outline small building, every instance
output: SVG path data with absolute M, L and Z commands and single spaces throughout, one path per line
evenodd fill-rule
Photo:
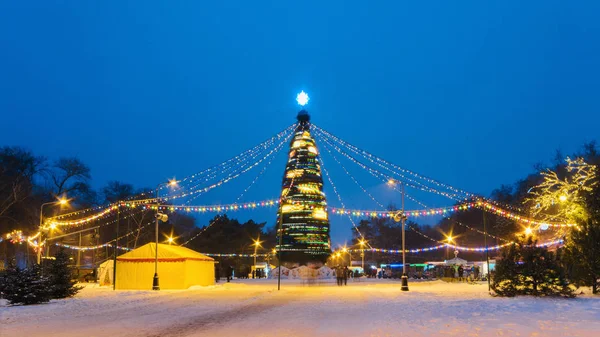
M 160 289 L 185 289 L 197 285 L 202 286 L 215 285 L 215 276 L 214 259 L 190 249 L 179 246 L 158 244 L 158 272 Z M 116 289 L 151 290 L 154 276 L 156 243 L 149 243 L 117 257 L 116 284 Z

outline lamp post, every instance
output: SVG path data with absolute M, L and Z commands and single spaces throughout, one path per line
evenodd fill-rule
M 42 233 L 43 215 L 43 210 L 44 206 L 54 204 L 66 205 L 69 201 L 65 198 L 58 199 L 60 200 L 49 202 L 43 203 L 40 208 L 40 216 L 39 225 L 40 233 Z M 37 255 L 37 264 L 41 264 L 41 249 L 42 249 L 41 245 L 43 241 L 42 238 L 42 234 L 40 234 L 40 243 L 38 244 Z M 46 253 L 46 254 L 48 258 L 49 251 L 49 247 L 48 245 Z
M 342 249 L 342 252 L 347 253 L 349 257 L 349 263 L 348 265 L 350 268 L 351 264 L 352 258 L 351 254 L 347 248 L 347 247 L 344 246 Z
M 159 233 L 159 220 L 166 222 L 168 219 L 167 215 L 159 213 L 160 200 L 159 199 L 159 191 L 162 186 L 176 186 L 177 182 L 176 180 L 171 180 L 166 183 L 161 183 L 157 185 L 156 192 L 156 198 L 155 231 L 155 271 L 153 279 L 153 285 L 152 290 L 160 290 L 159 282 L 158 269 L 158 255 Z
M 483 217 L 484 237 L 485 248 L 486 258 L 487 272 L 488 288 L 488 292 L 492 291 L 491 290 L 491 274 L 489 260 L 489 250 L 487 240 L 487 226 L 485 212 L 485 207 L 482 213 Z
M 406 254 L 405 245 L 405 223 L 407 218 L 404 211 L 405 210 L 404 201 L 405 192 L 404 187 L 403 182 L 401 185 L 402 189 L 401 190 L 402 196 L 401 200 L 402 210 L 398 212 L 394 215 L 394 221 L 402 223 L 402 257 L 403 273 L 401 279 L 401 291 L 409 291 L 408 284 L 408 277 L 406 271 L 406 265 L 405 252 Z M 395 182 L 391 179 L 390 182 L 392 184 Z
M 260 247 L 261 247 L 261 241 L 257 240 L 254 240 L 253 247 L 254 245 L 254 268 L 256 271 L 257 255 L 257 248 Z
M 361 239 L 359 242 L 359 244 L 361 248 L 361 267 L 363 271 L 363 273 L 365 273 L 364 264 L 364 255 L 365 257 L 364 247 L 366 243 L 364 239 Z

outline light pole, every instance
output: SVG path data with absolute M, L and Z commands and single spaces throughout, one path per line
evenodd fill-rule
M 349 263 L 348 265 L 350 268 L 351 264 L 352 258 L 351 254 L 347 248 L 347 247 L 344 246 L 342 249 L 343 252 L 348 254 L 349 258 Z
M 43 215 L 43 210 L 44 206 L 54 204 L 66 205 L 68 203 L 68 199 L 64 198 L 58 199 L 60 200 L 49 202 L 43 203 L 40 208 L 40 214 L 39 227 L 40 233 L 42 233 Z M 42 234 L 40 234 L 40 243 L 38 244 L 37 255 L 37 264 L 41 264 L 41 254 L 42 246 L 41 246 L 43 241 L 42 238 Z M 49 254 L 49 245 L 48 247 L 46 256 L 47 255 Z
M 366 243 L 364 239 L 361 239 L 359 242 L 359 244 L 361 248 L 361 259 L 362 259 L 361 263 L 361 267 L 363 271 L 363 274 L 365 274 L 364 263 L 365 252 L 364 251 L 364 247 Z
M 404 211 L 405 210 L 404 201 L 405 192 L 403 183 L 401 183 L 401 188 L 402 196 L 401 200 L 402 210 L 394 215 L 394 221 L 402 223 L 402 257 L 403 273 L 401 279 L 401 291 L 409 291 L 408 284 L 408 277 L 406 271 L 406 265 L 405 252 L 406 254 L 405 245 L 405 223 L 407 218 Z
M 255 239 L 253 244 L 254 248 L 254 268 L 256 272 L 257 254 L 257 248 L 260 247 L 261 247 L 261 240 L 260 242 L 258 238 L 256 241 Z
M 486 256 L 487 273 L 488 287 L 488 292 L 492 291 L 491 290 L 491 274 L 489 260 L 489 250 L 487 240 L 487 225 L 486 223 L 485 208 L 482 212 L 483 217 L 484 235 L 485 250 Z
M 158 261 L 159 227 L 159 220 L 165 222 L 168 220 L 168 216 L 165 214 L 159 213 L 160 202 L 159 197 L 159 191 L 162 186 L 176 186 L 177 182 L 176 180 L 171 180 L 166 183 L 161 183 L 157 185 L 156 192 L 156 212 L 155 217 L 156 221 L 155 222 L 155 271 L 153 279 L 153 285 L 152 290 L 160 290 L 159 282 L 158 269 Z

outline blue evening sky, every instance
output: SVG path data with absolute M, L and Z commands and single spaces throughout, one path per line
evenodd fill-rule
M 511 183 L 532 171 L 532 164 L 550 159 L 557 148 L 568 154 L 578 149 L 583 142 L 598 138 L 600 121 L 600 1 L 90 1 L 3 1 L 0 6 L 0 145 L 19 145 L 52 159 L 62 156 L 77 156 L 91 167 L 95 188 L 113 179 L 151 187 L 171 176 L 183 177 L 218 163 L 254 145 L 294 122 L 298 108 L 293 98 L 303 89 L 312 97 L 308 107 L 314 123 L 352 143 L 397 164 L 461 188 L 486 195 L 503 183 Z M 279 156 L 241 200 L 276 198 L 285 163 L 285 154 Z M 329 157 L 323 157 L 347 207 L 372 208 L 376 207 Z M 259 171 L 253 170 L 238 180 L 197 200 L 201 203 L 233 202 Z M 346 162 L 361 183 L 384 203 L 399 202 L 398 195 Z M 347 218 L 332 217 L 332 235 L 335 245 L 349 238 L 351 228 Z M 275 223 L 275 209 L 231 216 Z M 423 196 L 421 200 L 432 207 L 452 204 L 448 201 Z M 328 181 L 325 188 L 331 205 L 340 205 Z

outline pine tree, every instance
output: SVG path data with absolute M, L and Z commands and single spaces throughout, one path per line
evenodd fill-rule
M 593 224 L 589 222 L 579 224 L 579 229 L 572 230 L 565 247 L 565 254 L 569 262 L 571 269 L 570 275 L 578 286 L 591 286 L 593 295 L 600 293 L 600 286 L 599 282 L 600 276 L 600 224 Z
M 0 293 L 11 305 L 18 304 L 28 305 L 49 302 L 51 297 L 48 288 L 48 279 L 41 276 L 40 269 L 38 265 L 25 269 L 18 268 L 12 264 L 5 270 L 4 274 L 0 279 Z
M 516 296 L 518 292 L 517 287 L 521 282 L 518 268 L 519 258 L 516 245 L 510 245 L 502 251 L 501 258 L 497 261 L 493 277 L 493 281 L 491 285 L 492 290 L 497 294 L 504 297 L 512 297 Z
M 54 260 L 50 261 L 48 268 L 49 282 L 50 285 L 49 290 L 52 298 L 57 299 L 73 297 L 75 295 L 83 288 L 76 285 L 77 281 L 72 278 L 73 273 L 71 267 L 69 267 L 69 255 L 62 248 L 55 256 Z
M 561 264 L 561 258 L 560 254 L 551 252 L 545 247 L 539 247 L 532 238 L 527 238 L 519 242 L 504 249 L 502 253 L 501 258 L 496 265 L 496 271 L 493 280 L 492 288 L 497 295 L 510 297 L 518 295 L 574 297 L 574 292 L 566 276 L 565 269 Z

